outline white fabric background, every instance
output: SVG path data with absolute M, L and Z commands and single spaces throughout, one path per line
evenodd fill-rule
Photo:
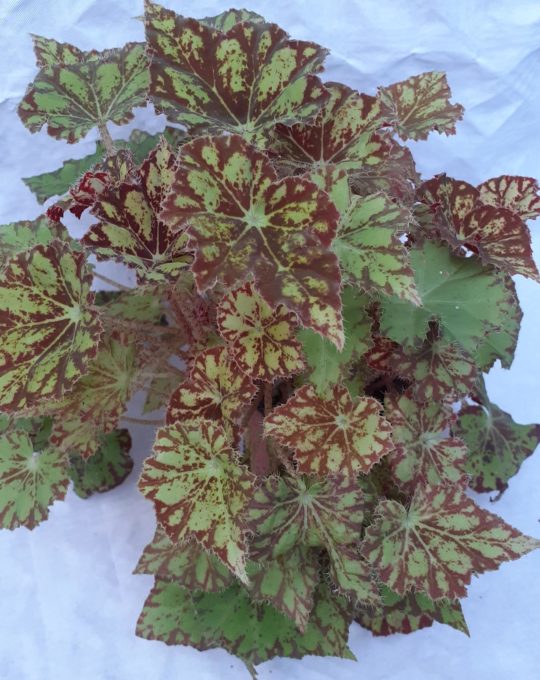
M 314 40 L 331 49 L 326 76 L 373 94 L 377 84 L 387 84 L 428 69 L 446 69 L 455 99 L 466 107 L 466 115 L 455 137 L 431 136 L 428 142 L 413 144 L 420 171 L 426 176 L 443 171 L 474 183 L 502 173 L 540 176 L 540 3 L 534 0 L 310 0 L 251 0 L 250 8 L 281 24 L 293 37 Z M 153 579 L 130 574 L 142 549 L 154 533 L 152 506 L 139 495 L 134 485 L 143 458 L 150 451 L 152 432 L 134 427 L 136 470 L 120 489 L 82 501 L 69 491 L 67 502 L 54 505 L 49 521 L 30 533 L 26 530 L 0 533 L 0 679 L 5 680 L 135 680 L 249 678 L 241 663 L 222 650 L 203 653 L 135 638 L 134 624 Z M 349 680 L 453 680 L 458 677 L 479 680 L 534 680 L 540 674 L 540 552 L 474 580 L 464 607 L 472 639 L 440 624 L 410 636 L 377 637 L 353 624 L 350 643 L 359 663 L 334 659 L 274 660 L 259 667 L 260 677 Z M 16 106 L 35 73 L 29 32 L 71 42 L 83 48 L 107 48 L 144 37 L 141 23 L 132 19 L 142 13 L 142 0 L 0 0 L 0 223 L 37 216 L 41 210 L 19 177 L 56 169 L 64 159 L 86 155 L 93 147 L 94 134 L 72 148 L 44 134 L 30 135 L 16 117 Z M 540 422 L 539 380 L 540 376 L 540 325 L 538 321 L 540 287 L 517 276 L 517 287 L 525 314 L 516 359 L 510 372 L 495 368 L 487 379 L 491 398 L 521 422 Z M 500 502 L 492 507 L 486 495 L 478 501 L 527 533 L 540 536 L 540 457 L 531 457 Z M 216 14 L 230 6 L 228 1 L 167 0 L 164 4 L 194 17 Z M 136 121 L 150 130 L 162 129 L 163 120 L 139 110 Z M 112 129 L 113 136 L 126 136 L 133 126 Z M 537 257 L 539 249 L 538 227 L 532 226 Z

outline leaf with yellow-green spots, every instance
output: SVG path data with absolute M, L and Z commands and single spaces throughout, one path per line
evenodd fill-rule
M 318 551 L 300 546 L 264 564 L 254 565 L 248 571 L 251 582 L 249 588 L 251 598 L 253 602 L 265 602 L 270 604 L 283 614 L 293 621 L 300 632 L 305 632 L 313 608 L 315 591 L 319 582 L 319 573 L 320 569 Z
M 243 522 L 246 506 L 253 494 L 255 477 L 243 465 L 239 464 L 236 452 L 231 449 L 224 431 L 218 424 L 201 418 L 160 429 L 156 436 L 153 456 L 145 461 L 139 484 L 140 491 L 154 503 L 157 519 L 173 541 L 193 539 L 217 556 L 241 581 L 247 581 L 245 563 L 247 547 Z
M 94 59 L 99 55 L 93 51 L 85 53 L 77 47 L 67 43 L 61 43 L 52 38 L 31 34 L 37 67 L 52 66 L 63 64 L 72 65 L 84 61 L 85 56 Z
M 540 188 L 536 179 L 528 177 L 504 175 L 487 180 L 477 187 L 482 202 L 487 205 L 509 209 L 520 216 L 523 220 L 534 219 L 540 215 Z
M 371 566 L 359 555 L 358 544 L 329 549 L 330 567 L 330 579 L 340 593 L 357 604 L 362 603 L 371 607 L 380 603 L 380 597 L 376 582 L 373 575 Z
M 96 354 L 101 327 L 96 312 L 92 309 L 93 295 L 90 291 L 92 276 L 86 266 L 84 253 L 72 251 L 66 243 L 54 239 L 49 245 L 38 245 L 14 256 L 6 265 L 0 278 L 0 333 L 2 340 L 0 351 L 0 407 L 9 411 L 30 407 L 64 395 L 86 371 L 89 363 Z
M 167 581 L 174 581 L 190 591 L 202 590 L 208 592 L 217 592 L 223 590 L 233 584 L 235 580 L 233 575 L 222 562 L 204 549 L 194 541 L 184 542 L 172 541 L 162 526 L 158 524 L 153 539 L 145 548 L 135 568 L 134 573 L 155 575 L 156 579 Z
M 24 220 L 0 226 L 0 270 L 10 257 L 38 245 L 48 245 L 53 239 L 68 240 L 69 236 L 67 230 L 61 223 L 52 221 L 47 216 L 43 215 L 33 220 Z
M 358 397 L 353 399 L 346 387 L 335 385 L 325 398 L 318 396 L 313 386 L 301 386 L 286 403 L 274 409 L 265 419 L 265 434 L 293 450 L 299 473 L 321 476 L 338 473 L 354 479 L 360 473 L 366 474 L 374 464 L 393 449 L 390 424 L 380 415 L 382 405 L 373 397 Z
M 167 423 L 172 424 L 198 418 L 217 420 L 221 422 L 231 440 L 236 444 L 239 434 L 238 429 L 240 421 L 248 405 L 257 393 L 257 389 L 249 377 L 241 372 L 229 355 L 226 347 L 218 346 L 203 351 L 196 355 L 187 380 L 183 381 L 171 396 L 167 412 Z
M 162 201 L 174 177 L 175 156 L 166 141 L 162 140 L 140 167 L 140 184 L 129 181 L 107 186 L 98 196 L 91 213 L 101 221 L 91 227 L 82 240 L 100 259 L 116 259 L 135 269 L 140 283 L 173 280 L 188 267 L 192 259 L 187 247 L 187 236 L 181 232 L 175 232 L 158 217 Z
M 497 569 L 503 562 L 516 559 L 532 550 L 540 547 L 540 541 L 522 534 L 495 515 L 480 508 L 466 494 L 462 484 L 452 486 L 432 487 L 418 487 L 408 508 L 393 500 L 383 500 L 379 503 L 374 522 L 367 528 L 361 552 L 376 570 L 381 582 L 400 595 L 406 595 L 411 588 L 425 593 L 432 599 L 464 597 L 467 593 L 466 586 L 470 583 L 472 575 Z
M 251 11 L 243 9 L 229 9 L 216 16 L 202 18 L 200 22 L 226 33 L 237 24 L 245 21 L 265 23 L 265 19 L 260 15 Z
M 430 320 L 438 320 L 444 338 L 449 342 L 458 342 L 477 362 L 478 366 L 486 371 L 498 357 L 504 367 L 509 368 L 513 358 L 522 314 L 516 295 L 514 284 L 508 276 L 485 267 L 474 259 L 454 256 L 446 246 L 425 242 L 420 249 L 413 249 L 410 254 L 412 267 L 415 272 L 416 287 L 423 303 L 420 308 L 394 297 L 381 300 L 381 333 L 393 340 L 408 347 L 424 343 Z
M 407 230 L 412 217 L 408 211 L 383 194 L 380 193 L 364 197 L 353 197 L 350 206 L 342 216 L 333 248 L 339 259 L 341 267 L 350 280 L 367 292 L 373 294 L 393 295 L 418 305 L 420 301 L 407 251 L 400 238 Z
M 55 450 L 46 448 L 42 451 L 36 451 L 28 433 L 20 431 L 12 431 L 0 436 L 0 527 L 11 529 L 22 526 L 32 529 L 48 517 L 49 507 L 54 501 L 63 499 L 68 487 L 67 465 L 64 456 Z
M 540 442 L 540 424 L 517 424 L 511 416 L 496 405 L 488 401 L 482 405 L 470 405 L 461 410 L 454 430 L 457 436 L 461 437 L 470 449 L 465 468 L 470 476 L 470 485 L 475 491 L 482 492 L 496 490 L 503 492 L 508 486 L 508 480 L 517 473 L 524 460 L 532 454 Z
M 360 358 L 371 346 L 371 332 L 372 320 L 368 311 L 370 300 L 368 296 L 352 286 L 347 286 L 342 289 L 343 319 L 345 340 L 344 349 L 340 353 L 333 343 L 312 330 L 307 328 L 300 330 L 297 336 L 302 345 L 309 372 L 306 378 L 315 388 L 320 395 L 324 396 L 330 387 L 345 378 L 353 361 Z
M 334 656 L 355 659 L 347 644 L 352 615 L 345 599 L 335 596 L 325 585 L 320 585 L 315 594 L 313 610 L 304 633 L 299 632 L 294 623 L 270 605 L 252 602 L 246 589 L 237 584 L 219 593 L 193 593 L 177 584 L 158 580 L 147 598 L 137 624 L 136 634 L 143 638 L 162 641 L 169 645 L 189 645 L 201 651 L 217 648 L 223 648 L 242 659 L 254 676 L 253 666 L 276 656 L 301 658 L 305 655 Z
M 325 84 L 329 97 L 312 123 L 296 122 L 292 125 L 277 124 L 276 128 L 278 149 L 283 163 L 309 169 L 315 164 L 319 167 L 333 165 L 348 172 L 357 170 L 365 166 L 376 167 L 381 164 L 389 147 L 387 141 L 376 133 L 383 121 L 380 103 L 377 98 L 366 94 L 361 94 L 342 84 L 330 82 Z
M 386 87 L 379 88 L 378 97 L 381 104 L 383 119 L 387 125 L 391 126 L 403 140 L 411 139 L 416 140 L 422 140 L 427 139 L 429 132 L 434 131 L 448 135 L 455 134 L 455 123 L 462 119 L 464 110 L 461 105 L 449 103 L 451 93 L 446 76 L 443 72 L 432 71 L 423 73 Z
M 319 79 L 313 73 L 320 71 L 327 52 L 315 43 L 293 40 L 277 25 L 264 22 L 257 18 L 233 24 L 225 33 L 207 23 L 185 18 L 156 4 L 147 3 L 145 19 L 147 44 L 150 57 L 150 93 L 157 111 L 165 114 L 170 121 L 185 125 L 195 134 L 203 132 L 226 132 L 240 134 L 250 141 L 263 146 L 276 123 L 288 124 L 312 118 L 328 96 Z M 226 29 L 231 22 L 230 14 L 218 27 Z
M 519 274 L 538 280 L 539 276 L 532 254 L 529 231 L 521 216 L 505 206 L 482 205 L 480 191 L 468 183 L 442 175 L 424 183 L 418 188 L 417 197 L 421 204 L 417 209 L 420 223 L 424 225 L 424 230 L 433 238 L 433 225 L 438 236 L 447 241 L 454 250 L 461 253 L 470 252 L 479 257 L 484 264 L 490 264 L 511 275 Z
M 399 487 L 404 493 L 413 493 L 418 485 L 436 486 L 447 483 L 456 483 L 465 478 L 465 464 L 467 456 L 467 448 L 463 441 L 448 434 L 450 426 L 454 423 L 455 419 L 450 407 L 442 406 L 440 402 L 434 400 L 427 403 L 415 402 L 409 390 L 400 395 L 396 393 L 387 393 L 385 400 L 385 415 L 391 424 L 395 449 L 390 452 L 386 460 Z
M 103 435 L 100 439 L 100 446 L 96 454 L 89 459 L 75 455 L 69 456 L 69 467 L 68 474 L 73 483 L 74 492 L 83 499 L 97 492 L 102 493 L 110 490 L 120 485 L 132 471 L 134 462 L 129 453 L 132 443 L 128 430 L 122 429 Z
M 265 561 L 283 555 L 297 546 L 331 548 L 358 542 L 361 535 L 364 512 L 364 502 L 363 495 L 355 479 L 334 476 L 321 480 L 287 476 L 282 477 L 270 476 L 254 492 L 248 511 L 248 527 L 253 536 L 250 546 L 250 558 L 256 561 Z
M 220 283 L 228 288 L 241 285 L 251 274 L 261 295 L 272 308 L 281 303 L 298 315 L 302 324 L 312 328 L 332 341 L 340 350 L 344 346 L 340 296 L 340 274 L 337 258 L 329 249 L 336 231 L 339 214 L 327 194 L 306 178 L 289 177 L 279 180 L 268 158 L 236 135 L 217 137 L 203 137 L 183 146 L 180 152 L 178 169 L 170 192 L 165 200 L 161 217 L 168 224 L 182 228 L 186 225 L 195 256 L 192 268 L 198 288 L 202 292 Z
M 431 627 L 435 621 L 452 627 L 468 636 L 469 632 L 459 600 L 443 600 L 433 601 L 424 593 L 411 591 L 403 597 L 382 586 L 382 605 L 377 608 L 369 607 L 358 607 L 355 619 L 357 623 L 371 631 L 376 636 L 386 636 L 396 633 L 408 634 L 427 627 Z
M 41 51 L 41 58 L 44 64 L 19 105 L 18 113 L 24 125 L 32 132 L 37 132 L 46 124 L 48 133 L 53 137 L 73 143 L 85 136 L 94 126 L 103 126 L 109 121 L 119 124 L 128 123 L 133 117 L 132 108 L 146 105 L 148 85 L 148 65 L 144 45 L 140 43 L 128 43 L 122 48 L 86 53 L 70 63 L 50 63 L 53 58 Z M 65 55 L 71 46 L 59 45 Z
M 249 281 L 241 287 L 229 293 L 221 302 L 217 314 L 217 321 L 220 334 L 225 339 L 230 354 L 241 370 L 253 379 L 271 381 L 278 377 L 286 377 L 302 371 L 304 367 L 300 345 L 295 336 L 297 326 L 296 317 L 282 305 L 273 310 Z

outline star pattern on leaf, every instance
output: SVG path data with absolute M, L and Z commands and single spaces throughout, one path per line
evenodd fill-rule
M 303 371 L 304 365 L 300 344 L 295 337 L 297 325 L 295 316 L 282 305 L 273 310 L 249 281 L 224 297 L 219 306 L 217 314 L 217 322 L 220 334 L 227 343 L 229 352 L 240 369 L 253 379 L 270 381 L 277 377 L 286 377 Z
M 329 249 L 337 228 L 338 212 L 326 193 L 309 180 L 299 177 L 286 177 L 279 180 L 267 156 L 253 148 L 237 135 L 218 137 L 203 137 L 183 146 L 180 152 L 178 167 L 170 192 L 163 205 L 162 219 L 169 224 L 186 229 L 195 257 L 192 268 L 199 291 L 203 292 L 219 283 L 228 288 L 241 285 L 251 273 L 261 295 L 273 309 L 280 303 L 298 315 L 303 325 L 310 327 L 330 339 L 341 349 L 344 341 L 341 315 L 340 288 L 340 273 L 337 258 Z
M 96 313 L 91 307 L 94 296 L 90 291 L 92 276 L 86 265 L 84 253 L 72 251 L 67 243 L 55 240 L 47 245 L 38 245 L 16 255 L 6 263 L 0 283 L 0 333 L 2 340 L 0 351 L 0 364 L 2 368 L 0 379 L 0 402 L 3 409 L 12 410 L 33 406 L 53 398 L 59 398 L 70 389 L 87 369 L 89 363 L 96 354 L 101 325 Z
M 392 427 L 395 449 L 389 453 L 387 459 L 399 488 L 406 493 L 413 493 L 418 485 L 436 486 L 447 483 L 455 483 L 465 479 L 465 464 L 467 456 L 467 448 L 462 440 L 448 435 L 448 431 L 455 419 L 449 407 L 442 406 L 440 402 L 418 403 L 408 391 L 400 395 L 396 393 L 387 393 L 385 400 L 385 415 Z
M 321 70 L 327 51 L 314 43 L 290 39 L 286 32 L 274 24 L 263 22 L 258 18 L 237 23 L 224 33 L 203 21 L 185 18 L 156 4 L 147 3 L 145 18 L 147 44 L 150 56 L 150 93 L 157 112 L 165 114 L 170 121 L 186 125 L 193 134 L 205 132 L 242 134 L 249 141 L 263 144 L 277 122 L 288 124 L 300 120 L 308 120 L 317 114 L 327 95 L 319 79 L 314 74 Z M 218 21 L 218 28 L 227 28 Z
M 217 556 L 241 581 L 247 581 L 245 568 L 246 544 L 242 520 L 247 505 L 253 493 L 255 477 L 238 460 L 237 453 L 230 448 L 224 431 L 220 426 L 208 420 L 199 419 L 173 425 L 159 430 L 156 436 L 153 458 L 146 459 L 139 482 L 139 490 L 154 503 L 157 517 L 172 541 L 193 539 Z
M 380 415 L 382 405 L 373 397 L 359 397 L 352 399 L 347 388 L 335 385 L 326 399 L 318 396 L 313 386 L 301 386 L 285 404 L 277 407 L 265 418 L 265 433 L 282 444 L 294 450 L 299 473 L 321 476 L 338 473 L 354 479 L 360 472 L 366 474 L 374 464 L 393 449 L 390 424 Z
M 455 134 L 455 125 L 463 116 L 464 109 L 461 105 L 449 103 L 451 93 L 445 73 L 432 71 L 420 74 L 386 87 L 379 88 L 378 97 L 381 103 L 382 112 L 385 122 L 393 128 L 402 139 L 422 140 L 427 139 L 429 132 L 434 131 L 448 135 Z
M 188 379 L 182 382 L 170 397 L 167 413 L 167 424 L 200 418 L 221 420 L 226 431 L 233 442 L 237 441 L 239 435 L 238 426 L 247 406 L 257 393 L 257 389 L 249 377 L 240 372 L 229 355 L 226 347 L 220 346 L 202 351 L 196 355 Z
M 250 547 L 250 558 L 256 561 L 274 559 L 300 545 L 311 547 L 331 547 L 358 542 L 361 533 L 364 510 L 363 496 L 355 480 L 337 476 L 321 480 L 316 480 L 297 477 L 284 477 L 270 476 L 255 491 L 248 509 L 247 522 L 253 537 Z
M 63 455 L 53 449 L 48 448 L 41 451 L 36 451 L 28 433 L 20 431 L 12 431 L 0 436 L 0 526 L 11 530 L 23 525 L 31 530 L 48 517 L 49 507 L 55 500 L 63 500 L 68 486 L 67 466 Z
M 139 172 L 140 182 L 135 184 L 132 180 L 107 186 L 98 195 L 91 212 L 101 221 L 92 226 L 82 240 L 100 259 L 116 259 L 136 269 L 139 283 L 174 281 L 182 271 L 189 267 L 192 257 L 187 248 L 187 236 L 181 232 L 174 232 L 158 218 L 163 198 L 174 178 L 175 155 L 164 138 L 141 165 Z
M 367 528 L 361 553 L 375 568 L 381 581 L 397 594 L 406 595 L 411 588 L 425 593 L 432 599 L 464 597 L 473 574 L 497 569 L 503 562 L 513 560 L 540 546 L 540 541 L 524 535 L 497 516 L 480 508 L 466 494 L 462 485 L 424 488 L 418 487 L 408 508 L 394 500 L 384 500 L 379 503 L 374 523 Z

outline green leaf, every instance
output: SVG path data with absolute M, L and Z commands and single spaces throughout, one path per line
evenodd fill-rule
M 249 667 L 277 656 L 301 658 L 305 655 L 338 656 L 354 660 L 354 656 L 347 645 L 351 617 L 343 598 L 337 598 L 323 586 L 318 588 L 312 615 L 304 633 L 298 631 L 293 622 L 277 611 L 272 606 L 252 603 L 247 592 L 237 585 L 219 593 L 191 593 L 177 584 L 158 581 L 148 596 L 137 624 L 137 635 L 146 639 L 160 640 L 168 644 L 190 645 L 201 651 L 221 647 L 241 658 Z
M 173 226 L 186 229 L 196 256 L 192 268 L 200 293 L 220 283 L 229 288 L 241 285 L 251 274 L 261 295 L 272 308 L 281 303 L 298 315 L 303 325 L 310 327 L 334 342 L 340 350 L 343 346 L 343 332 L 339 294 L 340 276 L 337 258 L 330 250 L 339 215 L 327 194 L 310 181 L 300 177 L 286 177 L 280 180 L 266 155 L 256 150 L 237 135 L 216 137 L 203 137 L 183 146 L 180 152 L 178 169 L 170 192 L 165 200 L 161 217 Z
M 311 118 L 316 114 L 327 95 L 318 78 L 311 74 L 320 71 L 326 51 L 314 43 L 287 39 L 288 35 L 277 26 L 256 20 L 237 23 L 224 34 L 203 22 L 185 18 L 149 1 L 146 5 L 146 39 L 150 56 L 151 94 L 157 112 L 164 113 L 170 121 L 186 125 L 195 135 L 204 132 L 225 132 L 241 134 L 250 141 L 262 144 L 277 122 L 290 123 Z
M 386 636 L 396 633 L 407 634 L 433 625 L 435 621 L 452 627 L 468 636 L 469 632 L 465 621 L 460 602 L 456 600 L 439 600 L 435 602 L 423 593 L 411 592 L 404 597 L 399 596 L 383 586 L 383 605 L 376 609 L 365 607 L 359 608 L 355 619 L 359 624 L 368 629 L 376 636 Z
M 246 544 L 242 520 L 248 502 L 254 490 L 254 476 L 242 465 L 238 464 L 237 455 L 229 446 L 222 427 L 208 420 L 198 419 L 160 429 L 157 434 L 153 457 L 146 460 L 139 483 L 140 490 L 148 498 L 154 502 L 157 518 L 173 541 L 194 539 L 218 557 L 243 581 L 247 580 L 245 569 Z
M 148 66 L 144 46 L 140 43 L 128 43 L 124 47 L 105 51 L 101 53 L 87 53 L 78 62 L 43 66 L 28 89 L 18 108 L 18 113 L 24 125 L 32 132 L 38 132 L 45 124 L 49 134 L 57 139 L 63 139 L 72 144 L 83 137 L 94 127 L 104 125 L 109 121 L 122 125 L 133 119 L 132 108 L 146 105 L 146 95 L 148 87 Z
M 323 480 L 313 480 L 297 477 L 280 477 L 270 476 L 254 492 L 248 511 L 249 527 L 254 536 L 250 548 L 250 559 L 261 561 L 277 558 L 299 545 L 331 548 L 335 545 L 351 544 L 358 541 L 361 535 L 364 510 L 363 496 L 355 480 L 341 477 L 334 477 Z
M 69 390 L 86 370 L 89 361 L 96 355 L 100 326 L 96 313 L 92 308 L 93 294 L 89 291 L 92 277 L 85 263 L 85 255 L 81 252 L 74 253 L 65 243 L 56 240 L 45 246 L 39 245 L 17 255 L 7 263 L 0 279 L 0 334 L 3 338 L 0 353 L 1 374 L 0 379 L 0 405 L 6 410 L 20 409 L 60 397 Z
M 51 221 L 47 216 L 43 215 L 33 220 L 25 220 L 0 226 L 0 268 L 3 266 L 6 260 L 15 255 L 31 248 L 37 245 L 49 245 L 54 239 L 67 240 L 70 238 L 67 231 L 61 223 Z
M 371 329 L 372 321 L 368 312 L 369 298 L 355 287 L 347 286 L 342 291 L 343 319 L 345 342 L 343 351 L 339 352 L 334 344 L 319 334 L 308 328 L 302 329 L 296 334 L 302 345 L 309 371 L 307 378 L 321 396 L 325 395 L 330 387 L 345 378 L 352 362 L 362 356 L 371 347 Z
M 264 564 L 259 565 L 248 572 L 251 582 L 249 589 L 252 602 L 267 602 L 294 622 L 300 632 L 305 632 L 313 608 L 315 591 L 319 581 L 319 558 L 316 550 L 299 547 Z
M 508 368 L 512 361 L 522 315 L 511 279 L 482 266 L 472 258 L 461 258 L 453 256 L 446 247 L 427 242 L 420 249 L 411 251 L 411 261 L 415 272 L 416 286 L 422 300 L 422 307 L 415 307 L 396 298 L 383 299 L 381 303 L 381 333 L 399 343 L 409 347 L 424 341 L 430 319 L 438 320 L 445 339 L 450 342 L 457 342 L 476 359 L 482 369 L 487 369 L 498 357 L 504 367 Z
M 166 531 L 158 524 L 153 539 L 145 548 L 134 571 L 137 574 L 154 574 L 157 580 L 172 581 L 191 591 L 202 590 L 208 592 L 218 592 L 230 586 L 234 581 L 234 577 L 224 564 L 193 541 L 187 542 L 173 542 L 168 536 Z
M 187 248 L 187 237 L 182 233 L 175 233 L 158 217 L 163 199 L 174 177 L 175 156 L 166 140 L 162 140 L 143 163 L 139 171 L 140 183 L 134 183 L 132 179 L 122 183 L 109 185 L 100 192 L 91 211 L 101 222 L 92 226 L 82 239 L 82 243 L 94 252 L 99 260 L 116 259 L 136 269 L 139 283 L 174 281 L 190 264 L 192 257 Z
M 425 140 L 431 130 L 448 135 L 455 134 L 455 125 L 463 116 L 463 107 L 458 104 L 450 104 L 449 99 L 451 95 L 445 73 L 433 71 L 423 73 L 386 87 L 381 87 L 378 94 L 382 107 L 382 112 L 385 122 L 393 127 L 401 139 Z
M 296 339 L 294 332 L 297 326 L 295 315 L 287 311 L 283 305 L 279 305 L 276 309 L 272 309 L 249 282 L 225 296 L 218 307 L 217 320 L 219 332 L 227 343 L 229 352 L 240 369 L 252 378 L 267 381 L 271 381 L 278 377 L 286 377 L 302 371 L 304 367 L 300 345 Z
M 408 509 L 394 500 L 382 500 L 378 505 L 375 522 L 366 530 L 362 554 L 375 568 L 381 581 L 398 594 L 405 595 L 411 588 L 425 593 L 432 599 L 464 597 L 472 575 L 496 569 L 505 561 L 514 560 L 540 546 L 540 541 L 522 534 L 495 515 L 480 508 L 468 497 L 461 484 L 456 486 L 417 488 Z
M 482 492 L 496 490 L 503 492 L 508 486 L 508 480 L 517 473 L 524 460 L 534 452 L 540 440 L 540 425 L 536 424 L 523 425 L 516 423 L 510 415 L 494 404 L 488 401 L 482 405 L 470 405 L 461 410 L 454 430 L 459 437 L 463 438 L 469 449 L 466 469 L 471 478 L 470 485 L 475 491 Z
M 418 485 L 436 486 L 441 484 L 458 482 L 465 478 L 465 463 L 467 455 L 467 448 L 461 440 L 448 435 L 449 428 L 455 419 L 450 407 L 442 406 L 440 402 L 419 403 L 413 399 L 410 390 L 402 394 L 387 393 L 385 400 L 385 414 L 391 425 L 395 446 L 386 459 L 392 470 L 393 475 L 401 490 L 411 495 Z
M 131 438 L 127 430 L 121 429 L 102 436 L 100 447 L 96 454 L 87 460 L 81 456 L 69 456 L 69 476 L 73 483 L 75 493 L 82 498 L 86 498 L 96 492 L 106 492 L 118 486 L 123 482 L 133 469 L 133 460 L 129 454 L 131 447 Z
M 298 471 L 302 474 L 315 475 L 321 477 L 337 473 L 355 479 L 360 473 L 367 474 L 371 467 L 394 448 L 389 423 L 380 415 L 381 405 L 375 398 L 362 396 L 352 399 L 346 387 L 337 385 L 323 398 L 317 395 L 313 386 L 308 385 L 298 388 L 286 403 L 275 408 L 265 419 L 265 433 L 285 446 L 293 449 Z
M 333 584 L 337 587 L 338 591 L 356 604 L 363 603 L 371 607 L 379 604 L 380 598 L 376 582 L 372 575 L 371 566 L 360 556 L 357 544 L 352 546 L 340 546 L 329 551 L 330 563 L 330 578 Z
M 54 501 L 63 499 L 69 482 L 66 469 L 66 462 L 63 456 L 54 450 L 35 451 L 31 440 L 27 433 L 14 431 L 0 437 L 0 527 L 11 529 L 22 526 L 32 529 L 48 517 L 49 507 Z

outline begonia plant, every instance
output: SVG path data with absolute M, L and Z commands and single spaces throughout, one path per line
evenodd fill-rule
M 445 74 L 426 72 L 366 94 L 320 78 L 327 51 L 315 43 L 292 39 L 283 29 L 244 9 L 194 21 L 147 1 L 144 18 L 146 41 L 97 52 L 33 35 L 38 71 L 19 106 L 19 117 L 31 133 L 42 130 L 73 145 L 96 127 L 102 138 L 91 155 L 25 181 L 45 211 L 38 219 L 4 225 L 0 230 L 0 520 L 3 528 L 34 527 L 47 518 L 51 503 L 63 499 L 70 484 L 81 498 L 116 487 L 133 469 L 127 405 L 135 391 L 145 391 L 141 420 L 161 420 L 137 486 L 155 509 L 156 530 L 134 570 L 156 577 L 136 626 L 139 637 L 205 649 L 222 647 L 242 658 L 250 669 L 273 656 L 331 655 L 354 658 L 347 642 L 353 619 L 376 634 L 407 633 L 440 621 L 468 634 L 460 603 L 472 578 L 540 545 L 473 501 L 467 490 L 502 492 L 540 440 L 540 425 L 520 425 L 488 398 L 482 377 L 498 360 L 505 369 L 512 363 L 522 315 L 511 276 L 539 279 L 525 222 L 540 215 L 539 185 L 533 178 L 504 175 L 475 185 L 444 175 L 420 178 L 406 140 L 425 140 L 430 133 L 453 134 L 464 108 L 452 102 Z M 125 124 L 148 102 L 169 121 L 161 135 L 134 130 L 128 140 L 113 140 L 107 123 Z M 94 292 L 103 277 L 95 262 L 120 262 L 136 274 L 136 287 L 113 282 L 114 291 Z M 82 239 L 74 239 L 63 224 L 65 212 L 93 217 Z

